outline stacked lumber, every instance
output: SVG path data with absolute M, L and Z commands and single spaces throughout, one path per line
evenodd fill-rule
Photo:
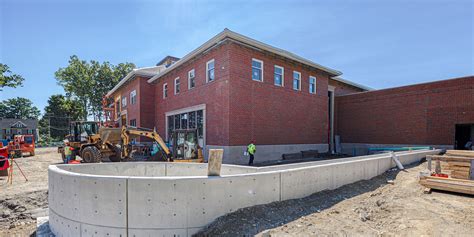
M 449 150 L 443 155 L 433 155 L 427 156 L 429 174 L 420 177 L 420 184 L 428 188 L 429 188 L 462 193 L 474 195 L 474 151 Z M 435 171 L 432 173 L 432 161 L 435 161 Z
M 420 179 L 419 183 L 427 188 L 447 191 L 467 194 L 474 195 L 474 181 L 466 180 L 463 179 L 445 178 L 430 176 L 421 176 Z

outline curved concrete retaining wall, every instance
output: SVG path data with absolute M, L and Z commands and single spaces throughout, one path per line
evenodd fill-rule
M 303 197 L 322 190 L 336 188 L 340 186 L 376 176 L 395 166 L 388 153 L 361 157 L 258 168 L 230 165 L 223 165 L 221 177 L 207 177 L 207 164 L 173 163 L 120 163 L 69 165 L 54 165 L 49 167 L 49 193 L 50 227 L 55 236 L 190 236 L 220 216 L 244 207 Z M 396 153 L 403 164 L 415 162 L 429 154 L 437 154 L 439 150 L 426 151 L 402 152 Z

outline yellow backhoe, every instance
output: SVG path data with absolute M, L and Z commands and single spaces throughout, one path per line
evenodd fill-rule
M 202 152 L 199 151 L 196 159 L 184 160 L 185 159 L 174 160 L 171 152 L 161 137 L 156 131 L 144 128 L 124 126 L 121 128 L 113 128 L 103 127 L 99 128 L 97 122 L 91 122 L 78 121 L 70 123 L 70 134 L 66 136 L 65 143 L 74 149 L 72 159 L 79 155 L 85 163 L 93 163 L 108 159 L 113 162 L 128 161 L 135 160 L 134 155 L 136 152 L 132 143 L 136 138 L 141 137 L 146 138 L 150 141 L 152 145 L 147 147 L 149 155 L 146 160 L 155 161 L 169 161 L 192 162 L 203 162 Z M 65 159 L 64 146 L 58 148 L 58 153 L 61 153 L 64 161 Z

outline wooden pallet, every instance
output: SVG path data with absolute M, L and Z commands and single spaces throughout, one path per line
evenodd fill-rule
M 448 150 L 445 155 L 431 155 L 427 156 L 429 175 L 420 177 L 420 184 L 430 189 L 435 189 L 456 192 L 474 195 L 474 151 L 468 151 Z M 445 174 L 449 176 L 447 178 L 431 176 L 432 173 L 439 174 Z M 436 162 L 434 173 L 432 170 L 432 161 Z
M 420 179 L 420 184 L 428 188 L 433 189 L 448 191 L 467 194 L 472 195 L 474 195 L 474 181 L 462 179 L 449 178 L 445 178 L 430 176 L 421 176 Z

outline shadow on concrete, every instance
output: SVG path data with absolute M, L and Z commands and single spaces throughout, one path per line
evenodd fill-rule
M 194 236 L 252 236 L 263 231 L 281 226 L 307 215 L 314 213 L 320 212 L 333 206 L 342 201 L 346 200 L 364 193 L 373 191 L 386 185 L 392 185 L 386 181 L 394 180 L 400 171 L 395 168 L 384 173 L 369 180 L 360 181 L 340 187 L 334 190 L 325 190 L 300 199 L 295 199 L 244 208 L 220 217 L 196 235 Z M 410 168 L 418 165 L 421 163 L 415 163 L 410 165 L 406 165 L 405 168 Z
M 284 159 L 277 160 L 273 160 L 258 162 L 258 158 L 257 156 L 253 166 L 256 167 L 263 167 L 267 166 L 280 165 L 298 163 L 307 162 L 318 161 L 331 160 L 343 158 L 346 158 L 353 157 L 348 155 L 342 154 L 341 154 L 320 153 L 318 157 L 312 157 L 300 159 L 292 159 L 282 160 Z

